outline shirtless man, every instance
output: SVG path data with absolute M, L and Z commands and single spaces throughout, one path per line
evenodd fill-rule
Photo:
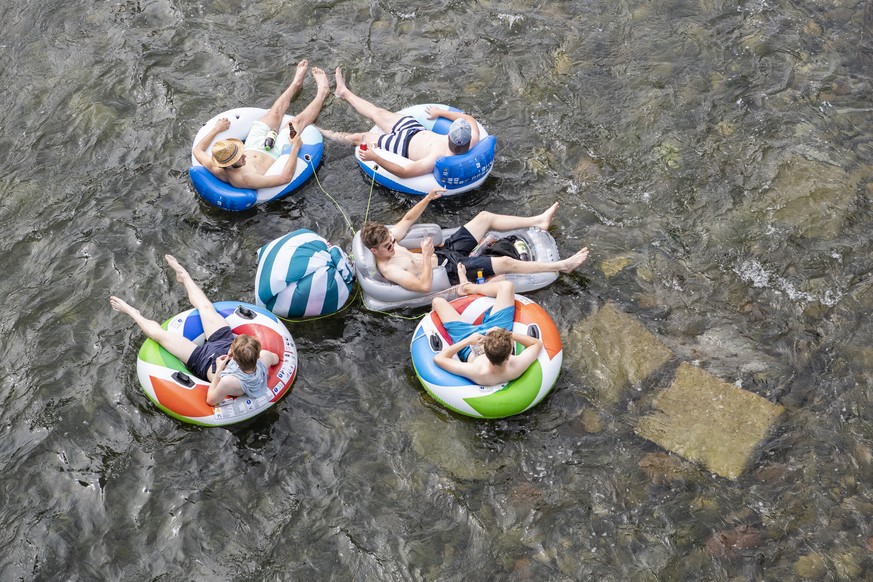
M 289 183 L 293 180 L 302 141 L 300 135 L 304 128 L 315 121 L 329 92 L 328 77 L 322 69 L 314 68 L 311 73 L 317 85 L 317 95 L 302 112 L 292 118 L 291 124 L 297 133 L 291 141 L 291 153 L 280 174 L 264 175 L 281 154 L 276 147 L 268 151 L 263 147 L 269 130 L 279 132 L 282 120 L 293 98 L 302 87 L 308 67 L 308 60 L 303 60 L 298 63 L 294 80 L 262 118 L 254 123 L 244 143 L 235 137 L 218 140 L 212 147 L 210 156 L 206 149 L 218 135 L 230 127 L 228 118 L 220 118 L 215 125 L 194 148 L 194 157 L 217 178 L 238 188 L 257 189 L 279 186 Z
M 186 368 L 197 377 L 210 383 L 207 394 L 207 404 L 214 406 L 228 398 L 244 395 L 254 398 L 266 393 L 268 368 L 279 363 L 279 356 L 274 352 L 262 350 L 258 339 L 244 334 L 235 336 L 224 318 L 219 314 L 200 288 L 195 284 L 186 270 L 170 255 L 164 255 L 168 265 L 175 271 L 177 281 L 183 285 L 193 306 L 199 311 L 205 334 L 207 338 L 201 347 L 179 334 L 172 333 L 162 328 L 158 322 L 143 317 L 140 311 L 116 296 L 109 297 L 112 310 L 126 314 L 134 320 L 147 337 L 155 341 L 185 364 Z
M 353 93 L 347 88 L 340 69 L 337 67 L 335 96 L 348 101 L 357 112 L 373 121 L 385 134 L 381 135 L 369 132 L 351 133 L 336 132 L 319 128 L 324 136 L 335 141 L 357 146 L 362 143 L 369 144 L 369 148 L 360 152 L 361 160 L 374 162 L 400 178 L 409 178 L 427 174 L 433 171 L 437 160 L 442 157 L 466 152 L 479 141 L 479 131 L 477 122 L 472 116 L 431 106 L 427 107 L 428 119 L 443 117 L 453 121 L 448 134 L 443 135 L 427 130 L 411 116 L 404 116 L 377 106 Z M 403 165 L 387 160 L 377 152 L 377 147 L 411 160 L 411 164 Z
M 464 322 L 451 304 L 442 298 L 435 298 L 432 303 L 433 310 L 437 313 L 453 343 L 434 356 L 434 362 L 441 368 L 451 373 L 465 377 L 482 386 L 490 386 L 505 383 L 520 377 L 538 357 L 543 347 L 543 342 L 539 339 L 512 331 L 515 309 L 515 287 L 510 281 L 492 281 L 482 284 L 467 283 L 464 266 L 460 264 L 458 269 L 461 282 L 459 290 L 460 295 L 477 294 L 495 297 L 495 303 L 484 315 L 482 323 L 477 325 Z M 518 355 L 513 354 L 515 342 L 521 343 L 525 349 Z M 459 359 L 452 358 L 456 353 Z
M 522 217 L 481 212 L 445 241 L 442 247 L 435 250 L 430 236 L 422 242 L 421 253 L 414 253 L 395 243 L 404 238 L 432 200 L 440 198 L 445 189 L 435 188 L 409 210 L 399 222 L 390 228 L 378 223 L 366 222 L 360 232 L 362 243 L 373 253 L 378 270 L 387 279 L 411 291 L 427 293 L 431 290 L 433 270 L 438 264 L 445 264 L 450 283 L 459 284 L 458 265 L 462 264 L 472 272 L 481 270 L 486 278 L 499 274 L 552 272 L 569 273 L 583 264 L 588 255 L 588 248 L 584 247 L 571 257 L 555 262 L 523 261 L 509 257 L 468 256 L 489 230 L 504 231 L 529 227 L 536 227 L 547 230 L 559 205 L 555 203 L 542 214 L 531 217 Z

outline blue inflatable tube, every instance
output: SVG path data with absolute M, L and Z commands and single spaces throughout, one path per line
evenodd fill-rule
M 409 178 L 401 178 L 374 163 L 361 160 L 359 150 L 356 148 L 356 160 L 364 173 L 386 188 L 407 194 L 424 196 L 435 187 L 441 187 L 447 190 L 444 196 L 457 195 L 479 187 L 483 184 L 493 167 L 496 144 L 496 139 L 488 134 L 483 126 L 479 124 L 480 141 L 464 154 L 443 157 L 437 160 L 433 173 Z M 421 104 L 406 108 L 396 113 L 412 116 L 427 129 L 443 135 L 447 135 L 452 122 L 442 117 L 432 120 L 427 118 L 426 108 L 432 105 L 440 108 L 458 112 L 457 108 L 440 104 Z M 408 165 L 410 160 L 388 151 L 380 150 L 379 155 L 400 165 Z M 378 134 L 384 133 L 377 125 L 368 131 Z
M 220 180 L 213 175 L 194 158 L 193 149 L 215 124 L 219 118 L 225 117 L 230 120 L 231 126 L 227 131 L 221 133 L 216 139 L 230 138 L 245 139 L 252 124 L 263 116 L 268 110 L 257 108 L 239 108 L 220 113 L 207 122 L 198 132 L 192 147 L 192 164 L 189 173 L 193 186 L 202 199 L 213 206 L 232 211 L 241 211 L 263 203 L 282 198 L 298 188 L 311 178 L 323 157 L 323 138 L 318 129 L 311 125 L 304 128 L 301 137 L 303 144 L 299 152 L 294 176 L 291 182 L 280 186 L 255 190 L 236 188 Z M 289 156 L 291 148 L 288 127 L 291 117 L 286 115 L 283 119 L 276 146 L 282 154 L 267 172 L 267 176 L 280 172 Z

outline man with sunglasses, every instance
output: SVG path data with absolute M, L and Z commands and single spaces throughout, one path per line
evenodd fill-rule
M 220 118 L 216 124 L 194 148 L 194 157 L 217 178 L 237 188 L 259 189 L 283 185 L 293 180 L 300 149 L 302 145 L 300 134 L 304 128 L 314 122 L 330 92 L 328 78 L 322 69 L 314 68 L 311 73 L 317 85 L 317 95 L 302 112 L 292 118 L 291 127 L 298 133 L 291 139 L 291 154 L 279 174 L 265 175 L 267 171 L 279 157 L 280 153 L 277 148 L 266 149 L 265 142 L 271 130 L 278 133 L 283 118 L 293 98 L 302 87 L 309 62 L 304 59 L 298 63 L 294 80 L 260 120 L 253 123 L 245 142 L 235 138 L 220 139 L 212 146 L 211 153 L 206 150 L 218 135 L 230 127 L 228 118 Z
M 524 261 L 509 257 L 469 256 L 489 230 L 504 231 L 530 227 L 537 227 L 544 230 L 548 229 L 560 204 L 556 203 L 540 215 L 529 217 L 522 217 L 484 212 L 479 213 L 445 241 L 442 247 L 435 249 L 430 236 L 421 243 L 421 253 L 412 252 L 395 242 L 404 238 L 432 200 L 439 199 L 446 190 L 436 187 L 407 212 L 401 220 L 390 228 L 382 224 L 371 222 L 366 222 L 360 230 L 361 241 L 373 253 L 378 271 L 388 280 L 408 290 L 423 293 L 430 293 L 432 284 L 434 267 L 445 266 L 450 283 L 457 285 L 460 281 L 458 274 L 460 263 L 470 272 L 482 271 L 485 278 L 501 274 L 555 272 L 568 273 L 581 266 L 588 257 L 588 248 L 584 247 L 569 258 L 554 262 Z

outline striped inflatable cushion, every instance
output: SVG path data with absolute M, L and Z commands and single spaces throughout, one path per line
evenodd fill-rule
M 353 270 L 344 251 L 340 248 L 332 245 L 322 237 L 307 229 L 300 229 L 266 244 L 258 252 L 258 267 L 255 284 L 255 305 L 266 308 L 279 317 L 288 318 L 305 318 L 335 313 L 345 305 L 351 295 L 353 282 Z

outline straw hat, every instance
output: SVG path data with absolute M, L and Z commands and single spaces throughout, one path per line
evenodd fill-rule
M 212 146 L 212 160 L 218 167 L 225 168 L 234 164 L 243 156 L 243 142 L 237 138 L 220 139 Z

